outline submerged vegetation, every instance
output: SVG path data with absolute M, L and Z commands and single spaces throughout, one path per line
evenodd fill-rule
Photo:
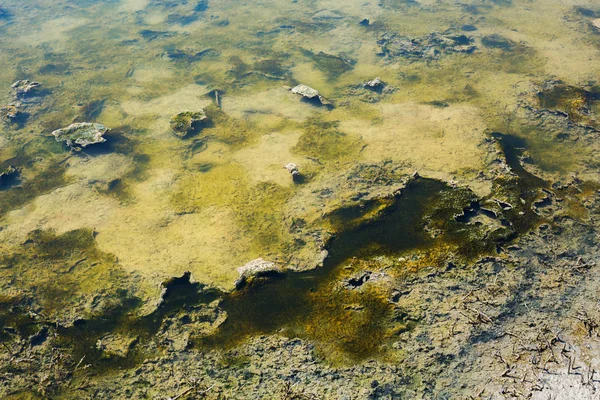
M 0 6 L 0 86 L 5 88 L 0 111 L 0 397 L 191 398 L 449 398 L 526 395 L 552 387 L 577 387 L 582 398 L 595 387 L 597 335 L 598 235 L 598 115 L 599 111 L 598 10 L 588 4 L 571 6 L 515 0 L 456 3 L 385 0 L 378 3 L 348 2 L 341 6 L 320 1 L 99 1 L 20 2 L 9 0 Z M 573 383 L 575 357 L 592 376 Z

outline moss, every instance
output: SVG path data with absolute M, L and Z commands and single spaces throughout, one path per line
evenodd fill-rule
M 135 292 L 130 280 L 116 264 L 114 256 L 100 251 L 96 246 L 93 231 L 86 229 L 78 229 L 58 235 L 53 230 L 36 230 L 29 233 L 23 246 L 15 252 L 1 254 L 5 259 L 10 260 L 11 269 L 2 271 L 2 279 L 10 279 L 14 290 L 24 293 L 35 293 L 35 301 L 42 305 L 44 315 L 52 319 L 71 319 L 76 312 L 82 313 L 84 304 L 97 295 L 99 303 L 87 311 L 88 315 L 103 313 L 112 302 L 119 303 L 123 294 Z

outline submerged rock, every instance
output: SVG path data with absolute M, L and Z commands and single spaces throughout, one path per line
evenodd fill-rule
M 385 83 L 381 81 L 379 77 L 376 77 L 375 79 L 368 81 L 363 84 L 363 87 L 368 88 L 374 89 L 376 88 L 380 88 L 386 85 L 385 84 Z
M 281 272 L 281 268 L 272 262 L 267 261 L 261 258 L 259 258 L 249 262 L 243 266 L 237 269 L 240 275 L 239 277 L 235 282 L 235 287 L 238 288 L 242 287 L 247 281 L 253 278 L 264 276 L 272 274 L 277 274 Z
M 322 10 L 313 15 L 313 19 L 321 20 L 342 19 L 343 17 L 339 14 L 334 11 L 328 10 Z
M 296 164 L 292 163 L 287 163 L 289 164 L 284 165 L 284 167 L 292 176 L 293 177 L 301 175 Z
M 56 130 L 52 132 L 57 141 L 65 141 L 68 146 L 72 148 L 82 148 L 94 144 L 106 142 L 106 140 L 103 136 L 109 129 L 103 125 L 98 123 L 91 123 L 84 122 L 80 123 L 75 123 L 65 128 Z
M 178 114 L 171 118 L 170 123 L 170 127 L 173 133 L 180 138 L 183 138 L 189 134 L 194 132 L 198 127 L 198 123 L 207 120 L 207 116 L 203 109 L 195 112 L 189 111 L 183 112 Z
M 323 105 L 329 105 L 332 103 L 321 95 L 320 95 L 318 91 L 304 84 L 301 84 L 291 89 L 292 93 L 298 94 L 308 99 L 317 99 Z
M 414 38 L 405 37 L 395 34 L 384 33 L 378 41 L 381 50 L 380 55 L 391 57 L 400 57 L 412 59 L 432 59 L 439 58 L 442 54 L 461 53 L 472 53 L 476 48 L 473 44 L 473 39 L 465 35 L 444 35 L 437 33 L 433 33 L 422 37 Z
M 289 163 L 283 166 L 290 174 L 294 182 L 298 183 L 302 180 L 302 176 L 299 170 L 297 165 L 293 163 Z
M 480 40 L 485 47 L 498 49 L 506 51 L 511 51 L 515 49 L 516 43 L 507 38 L 497 34 L 493 34 L 485 36 Z
M 14 122 L 18 119 L 19 113 L 19 108 L 21 104 L 17 102 L 18 103 L 12 103 L 0 109 L 0 117 L 3 121 L 8 122 Z
M 356 61 L 344 56 L 329 54 L 321 51 L 317 53 L 307 50 L 303 50 L 302 53 L 314 62 L 317 68 L 327 75 L 329 78 L 336 79 L 341 75 L 352 70 Z
M 38 82 L 27 80 L 19 80 L 14 83 L 11 86 L 17 98 L 26 96 L 32 93 L 36 89 L 42 85 Z

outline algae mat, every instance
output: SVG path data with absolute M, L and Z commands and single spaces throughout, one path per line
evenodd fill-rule
M 593 1 L 352 1 L 304 0 L 234 1 L 80 0 L 74 1 L 6 0 L 0 6 L 0 127 L 0 303 L 5 309 L 0 314 L 9 360 L 17 354 L 10 340 L 24 340 L 57 323 L 72 357 L 87 357 L 97 374 L 135 364 L 166 349 L 150 344 L 166 334 L 175 350 L 226 351 L 258 336 L 279 333 L 311 342 L 322 362 L 348 366 L 375 360 L 400 366 L 410 356 L 397 339 L 426 319 L 396 305 L 404 280 L 428 270 L 450 270 L 457 265 L 471 268 L 484 257 L 510 258 L 519 241 L 545 224 L 555 227 L 569 218 L 596 229 L 593 202 L 598 183 L 600 88 L 600 9 Z M 79 146 L 55 141 L 53 131 L 86 121 L 110 128 L 95 143 Z M 66 377 L 60 377 L 47 393 L 61 393 Z M 23 383 L 18 390 L 32 390 L 32 383 Z M 89 339 L 81 337 L 85 320 Z M 302 83 L 314 91 L 294 89 Z

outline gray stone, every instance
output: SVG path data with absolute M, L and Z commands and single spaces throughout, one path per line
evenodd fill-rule
M 103 136 L 109 129 L 103 125 L 98 123 L 90 123 L 85 122 L 81 123 L 75 123 L 65 128 L 56 130 L 52 132 L 57 141 L 65 141 L 68 146 L 76 149 L 85 147 L 89 145 L 106 142 L 106 140 Z
M 300 176 L 300 172 L 296 164 L 292 163 L 289 163 L 285 165 L 284 164 L 284 168 L 291 174 L 292 178 L 295 178 Z
M 25 96 L 31 93 L 37 88 L 41 86 L 41 84 L 37 82 L 28 80 L 19 80 L 14 83 L 11 86 L 17 97 Z
M 377 77 L 375 79 L 368 81 L 363 84 L 363 87 L 373 89 L 380 88 L 386 85 L 379 79 L 381 78 Z
M 310 99 L 318 99 L 322 105 L 330 105 L 331 102 L 320 95 L 318 91 L 304 84 L 300 84 L 290 90 L 292 93 L 301 95 L 305 98 Z

